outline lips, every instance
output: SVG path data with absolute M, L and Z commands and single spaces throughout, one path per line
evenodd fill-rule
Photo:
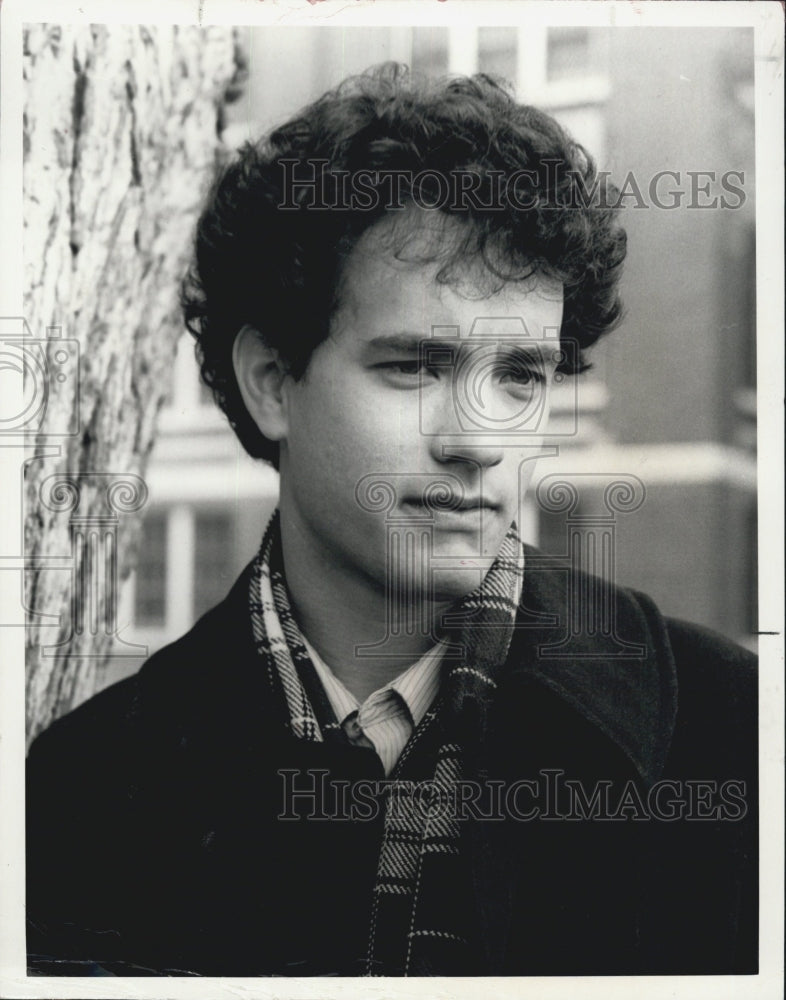
M 484 497 L 468 497 L 455 494 L 441 494 L 430 498 L 428 502 L 422 497 L 408 497 L 403 500 L 403 505 L 430 512 L 434 514 L 451 513 L 470 513 L 479 511 L 496 512 L 500 510 L 500 505 Z
M 499 506 L 490 502 L 484 498 L 464 498 L 462 501 L 448 504 L 449 509 L 460 511 L 470 511 L 482 509 L 491 510 L 497 510 Z

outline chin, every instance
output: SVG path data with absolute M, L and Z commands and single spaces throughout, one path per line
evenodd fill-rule
M 494 561 L 506 532 L 488 531 L 482 535 L 453 533 L 435 534 L 431 554 L 434 572 L 445 576 L 454 571 L 457 579 L 461 579 L 465 568 L 478 567 L 486 573 Z
M 439 603 L 452 603 L 460 600 L 478 587 L 493 563 L 493 557 L 476 557 L 464 559 L 465 566 L 460 569 L 452 569 L 443 571 L 435 570 L 434 575 L 433 590 L 434 600 Z

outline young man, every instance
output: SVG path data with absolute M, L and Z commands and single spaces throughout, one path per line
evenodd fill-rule
M 754 972 L 756 968 L 755 681 L 749 655 L 716 634 L 662 617 L 649 598 L 558 566 L 521 542 L 516 524 L 546 428 L 551 385 L 585 366 L 584 352 L 620 317 L 617 284 L 626 246 L 609 189 L 597 189 L 591 160 L 550 117 L 516 103 L 486 77 L 414 86 L 402 71 L 387 68 L 343 84 L 241 155 L 220 177 L 199 225 L 195 265 L 185 290 L 186 320 L 197 339 L 204 377 L 248 451 L 280 469 L 280 504 L 256 557 L 225 600 L 182 639 L 153 656 L 136 676 L 105 691 L 50 728 L 34 744 L 28 764 L 29 961 L 36 972 L 223 975 L 482 975 Z

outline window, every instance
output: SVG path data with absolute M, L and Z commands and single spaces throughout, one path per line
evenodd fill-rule
M 515 86 L 517 70 L 517 34 L 515 30 L 509 27 L 480 27 L 478 33 L 478 67 L 479 71 L 502 78 Z
M 230 513 L 222 511 L 197 511 L 195 518 L 194 547 L 194 618 L 199 617 L 225 597 L 234 579 L 234 524 Z
M 413 30 L 411 67 L 414 72 L 440 76 L 448 73 L 448 29 L 438 27 L 420 27 Z
M 547 80 L 551 82 L 580 76 L 590 71 L 590 37 L 588 28 L 572 27 L 549 28 L 547 55 Z
M 518 35 L 519 97 L 554 116 L 602 167 L 606 156 L 606 104 L 610 97 L 609 52 L 610 42 L 608 28 L 559 27 L 535 31 L 521 31 Z
M 153 511 L 145 518 L 142 529 L 136 573 L 135 598 L 135 622 L 139 625 L 151 627 L 164 626 L 166 619 L 167 552 L 167 520 L 165 511 Z

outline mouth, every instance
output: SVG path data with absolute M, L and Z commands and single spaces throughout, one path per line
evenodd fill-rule
M 490 511 L 497 511 L 500 507 L 483 498 L 464 498 L 463 500 L 452 503 L 446 505 L 447 509 L 459 512 L 468 512 L 480 510 Z
M 472 515 L 483 513 L 491 514 L 500 512 L 501 505 L 483 497 L 461 497 L 456 494 L 440 495 L 440 496 L 427 502 L 421 497 L 408 497 L 403 500 L 402 506 L 436 517 Z

